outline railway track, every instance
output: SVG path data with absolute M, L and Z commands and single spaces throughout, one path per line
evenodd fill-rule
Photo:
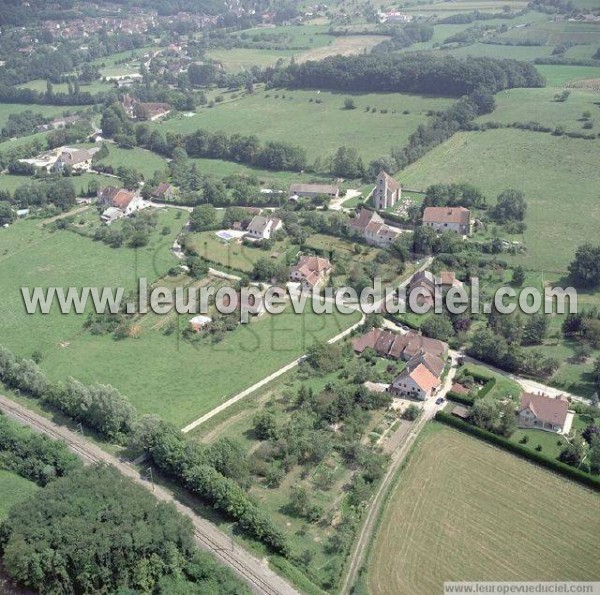
M 171 493 L 161 486 L 155 486 L 141 476 L 136 468 L 107 453 L 74 432 L 36 414 L 0 395 L 0 409 L 10 417 L 38 432 L 66 443 L 71 451 L 89 465 L 101 463 L 110 464 L 123 474 L 152 491 L 157 499 L 174 503 L 179 511 L 191 518 L 194 525 L 194 537 L 200 548 L 212 552 L 223 564 L 228 566 L 251 587 L 253 591 L 262 595 L 299 595 L 295 589 L 249 553 L 239 548 L 227 547 L 230 538 L 203 518 L 197 516 L 191 509 L 174 499 Z

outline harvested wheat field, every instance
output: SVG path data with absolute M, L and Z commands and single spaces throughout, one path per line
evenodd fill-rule
M 402 470 L 384 513 L 373 546 L 368 566 L 369 594 L 430 595 L 441 593 L 444 580 L 598 580 L 597 536 L 600 529 L 600 498 L 589 490 L 467 435 L 434 422 L 416 446 L 406 468 Z

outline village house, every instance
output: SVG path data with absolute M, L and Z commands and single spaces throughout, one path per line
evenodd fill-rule
M 98 203 L 108 207 L 101 217 L 104 217 L 108 212 L 110 208 L 115 208 L 120 210 L 123 214 L 123 216 L 127 216 L 143 207 L 143 199 L 138 193 L 109 186 L 98 191 Z M 110 211 L 112 213 L 114 221 L 114 212 Z
M 247 228 L 247 238 L 257 240 L 267 240 L 271 238 L 272 234 L 283 227 L 283 223 L 279 218 L 267 217 L 260 215 L 253 216 L 253 218 Z
M 70 167 L 75 171 L 87 171 L 91 170 L 93 155 L 99 151 L 98 147 L 87 149 L 82 149 L 66 148 L 62 149 L 58 157 L 50 169 L 52 171 L 58 173 L 62 173 L 66 167 Z
M 384 210 L 395 205 L 401 199 L 401 186 L 395 179 L 388 175 L 385 171 L 381 170 L 377 178 L 376 186 L 373 192 L 373 197 L 372 197 L 374 205 L 377 210 Z
M 125 94 L 121 99 L 121 105 L 129 118 L 140 121 L 155 121 L 169 114 L 171 110 L 171 106 L 166 103 L 143 103 L 138 100 L 129 94 Z
M 423 226 L 430 227 L 439 233 L 449 231 L 465 236 L 471 235 L 472 229 L 472 223 L 470 211 L 463 207 L 426 207 L 423 214 Z
M 357 216 L 349 220 L 348 224 L 348 228 L 354 231 L 363 237 L 368 244 L 383 248 L 389 247 L 394 240 L 403 232 L 400 229 L 386 224 L 381 216 L 375 212 L 367 209 L 361 208 Z
M 332 199 L 338 198 L 339 194 L 339 187 L 334 185 L 318 184 L 307 184 L 295 183 L 290 186 L 289 197 L 296 200 L 299 198 L 313 198 L 319 196 L 325 195 Z
M 521 400 L 518 412 L 518 427 L 530 429 L 538 429 L 561 434 L 568 434 L 571 428 L 574 414 L 569 408 L 569 401 L 562 395 L 556 398 L 541 394 L 524 393 L 521 397 Z
M 163 200 L 173 200 L 177 196 L 178 192 L 177 188 L 168 183 L 164 182 L 160 183 L 152 193 L 152 197 Z
M 424 401 L 429 397 L 433 396 L 440 386 L 441 382 L 440 378 L 433 374 L 424 364 L 420 363 L 412 367 L 410 363 L 393 381 L 389 388 L 390 392 L 395 395 Z
M 302 255 L 297 264 L 290 268 L 290 281 L 301 282 L 302 290 L 312 289 L 324 285 L 332 270 L 332 265 L 328 259 L 312 256 Z
M 379 356 L 397 360 L 402 359 L 407 361 L 424 353 L 442 360 L 447 357 L 448 345 L 440 340 L 429 338 L 413 331 L 401 335 L 380 329 L 374 328 L 367 333 L 353 340 L 353 349 L 358 355 L 368 348 L 374 349 Z
M 443 271 L 437 276 L 427 270 L 419 271 L 413 275 L 409 283 L 407 296 L 418 291 L 417 303 L 420 305 L 427 304 L 431 306 L 435 303 L 435 295 L 436 287 L 442 294 L 452 288 L 464 287 L 462 282 L 456 278 L 455 273 L 450 271 Z

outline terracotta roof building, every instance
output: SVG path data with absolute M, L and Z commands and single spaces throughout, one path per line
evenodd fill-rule
M 332 271 L 332 266 L 329 260 L 321 257 L 304 255 L 300 257 L 297 264 L 290 268 L 290 279 L 301 283 L 303 288 L 307 289 L 311 289 L 323 284 Z
M 569 412 L 569 403 L 565 397 L 561 396 L 554 398 L 541 394 L 524 393 L 521 398 L 518 416 L 518 425 L 522 428 L 526 428 L 539 429 L 559 433 L 568 433 L 571 426 L 573 414 Z
M 471 215 L 469 209 L 462 207 L 426 207 L 423 214 L 423 225 L 434 229 L 438 232 L 451 231 L 463 235 L 470 235 L 472 230 Z

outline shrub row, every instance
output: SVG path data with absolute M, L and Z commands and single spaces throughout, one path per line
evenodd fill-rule
M 215 508 L 236 521 L 254 538 L 262 542 L 274 551 L 287 557 L 290 553 L 288 539 L 284 532 L 277 528 L 271 519 L 246 493 L 235 480 L 225 476 L 210 465 L 206 455 L 200 445 L 184 436 L 177 428 L 148 415 L 140 421 L 140 428 L 136 434 L 135 440 L 136 446 L 143 448 L 159 470 Z
M 495 387 L 496 383 L 496 378 L 492 378 L 487 381 L 482 389 L 478 392 L 478 397 L 476 398 L 482 398 L 486 396 Z
M 474 403 L 474 399 L 470 396 L 454 392 L 455 391 L 448 391 L 446 395 L 448 399 L 461 404 L 468 406 L 472 406 Z
M 539 452 L 531 450 L 519 444 L 513 442 L 503 437 L 472 425 L 442 411 L 438 411 L 435 416 L 435 420 L 446 425 L 453 427 L 513 453 L 525 459 L 540 465 L 548 469 L 587 486 L 597 491 L 600 491 L 600 476 L 593 476 L 578 469 L 570 466 L 557 460 L 549 458 Z
M 0 467 L 14 472 L 44 487 L 53 477 L 61 477 L 73 469 L 81 467 L 79 459 L 69 451 L 65 442 L 53 440 L 41 434 L 37 434 L 18 424 L 9 420 L 0 413 Z
M 14 355 L 11 351 L 0 346 L 0 380 L 9 387 L 31 396 L 51 405 L 73 419 L 86 425 L 113 441 L 122 441 L 124 435 L 130 432 L 135 419 L 135 408 L 113 386 L 96 384 L 88 387 L 70 378 L 64 383 L 52 383 L 34 361 Z

